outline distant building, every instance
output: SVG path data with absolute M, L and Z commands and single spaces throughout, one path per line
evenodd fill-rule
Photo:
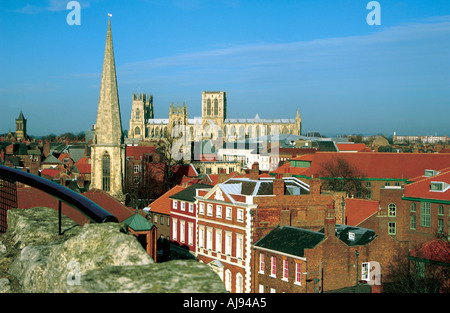
M 171 104 L 168 118 L 162 119 L 154 119 L 153 96 L 143 94 L 139 95 L 133 94 L 132 101 L 132 108 L 128 138 L 133 139 L 149 140 L 173 135 L 176 136 L 181 134 L 173 134 L 173 130 L 178 128 L 175 126 L 181 126 L 182 131 L 189 135 L 189 139 L 193 141 L 199 141 L 204 138 L 209 139 L 216 139 L 221 137 L 231 141 L 277 134 L 290 134 L 301 135 L 301 118 L 298 110 L 295 118 L 281 119 L 261 119 L 258 114 L 253 118 L 245 118 L 233 119 L 227 117 L 227 94 L 223 91 L 202 91 L 202 119 L 188 118 L 187 106 L 184 102 L 182 106 Z

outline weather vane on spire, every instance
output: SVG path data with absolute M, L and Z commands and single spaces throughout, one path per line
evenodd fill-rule
M 108 13 L 108 16 L 109 18 L 113 16 L 112 15 L 111 13 Z

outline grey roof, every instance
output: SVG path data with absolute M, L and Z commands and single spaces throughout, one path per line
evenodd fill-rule
M 56 156 L 50 155 L 41 163 L 48 164 L 56 164 L 54 163 L 58 164 L 62 164 L 62 162 L 55 157 Z
M 271 231 L 258 241 L 255 246 L 293 255 L 301 257 L 304 257 L 304 250 L 313 248 L 322 241 L 325 237 L 323 229 L 318 232 L 290 226 L 279 226 Z M 349 246 L 356 246 L 365 245 L 372 241 L 375 237 L 375 231 L 359 227 L 336 224 L 336 237 Z M 354 233 L 354 239 L 349 239 L 349 233 Z
M 170 199 L 181 200 L 190 202 L 194 202 L 195 201 L 196 191 L 198 189 L 209 189 L 213 187 L 213 186 L 205 184 L 194 184 L 177 193 L 169 197 Z
M 360 227 L 356 227 L 347 225 L 336 224 L 336 236 L 342 241 L 349 246 L 354 246 L 365 245 L 372 241 L 375 237 L 375 231 L 373 230 Z M 324 232 L 324 229 L 322 229 L 318 232 Z
M 313 248 L 322 241 L 325 237 L 323 233 L 290 226 L 278 226 L 254 244 L 254 246 L 268 249 L 300 257 L 304 257 L 304 250 Z

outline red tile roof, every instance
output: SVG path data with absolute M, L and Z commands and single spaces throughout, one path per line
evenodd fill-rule
M 367 151 L 366 146 L 365 144 L 359 143 L 337 143 L 336 145 L 341 152 L 356 151 L 358 152 Z M 370 152 L 370 149 L 369 150 Z
M 169 197 L 181 191 L 186 188 L 186 187 L 179 185 L 177 185 L 165 193 L 146 207 L 150 207 L 150 212 L 154 212 L 163 214 L 170 215 L 171 207 L 171 199 L 169 199 Z
M 62 172 L 61 171 L 60 169 L 42 169 L 41 171 L 41 175 L 49 176 L 50 177 L 54 177 L 58 175 L 58 174 Z
M 346 224 L 352 226 L 356 226 L 366 219 L 379 211 L 379 201 L 362 199 L 350 198 L 345 198 L 345 216 Z
M 17 189 L 18 207 L 24 209 L 38 207 L 48 207 L 57 210 L 58 208 L 58 199 L 38 189 L 30 187 L 22 187 Z M 105 192 L 96 190 L 92 190 L 82 194 L 116 217 L 121 222 L 133 214 L 134 210 L 125 206 L 113 198 Z M 89 219 L 76 209 L 63 203 L 62 204 L 62 213 L 79 224 L 82 225 L 90 221 Z
M 442 191 L 434 191 L 430 190 L 431 182 L 443 182 L 450 185 L 450 167 L 440 171 L 441 173 L 437 175 L 430 177 L 426 177 L 422 176 L 418 178 L 416 178 L 414 182 L 405 186 L 404 196 L 410 198 L 415 198 L 430 199 L 437 200 L 450 201 L 450 188 L 445 189 Z
M 91 164 L 78 164 L 76 165 L 81 175 L 82 174 L 90 174 L 91 172 Z
M 408 179 L 423 175 L 426 169 L 437 170 L 449 167 L 450 163 L 450 154 L 446 154 L 410 153 L 389 153 L 367 152 L 344 153 L 334 152 L 317 152 L 309 170 L 303 174 L 310 177 L 312 176 L 319 177 L 324 162 L 335 160 L 341 157 L 355 167 L 368 178 L 383 178 Z
M 152 146 L 127 146 L 126 149 L 126 157 L 131 157 L 138 160 L 143 158 L 143 155 L 146 153 L 156 153 L 156 147 Z

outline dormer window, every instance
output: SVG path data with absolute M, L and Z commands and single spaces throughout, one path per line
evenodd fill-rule
M 355 239 L 355 233 L 353 232 L 349 232 L 348 235 L 348 240 L 354 241 Z
M 430 191 L 441 192 L 446 191 L 450 186 L 450 185 L 444 182 L 440 182 L 432 181 L 430 185 Z

